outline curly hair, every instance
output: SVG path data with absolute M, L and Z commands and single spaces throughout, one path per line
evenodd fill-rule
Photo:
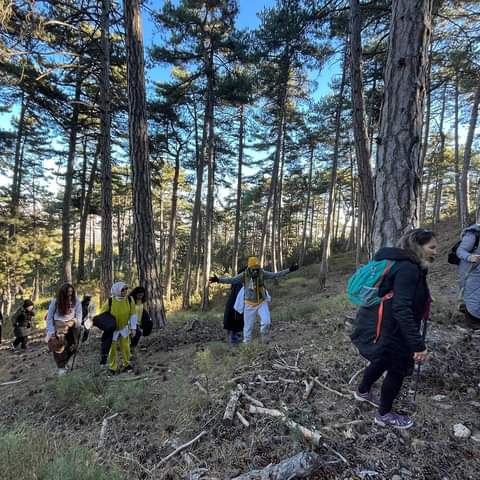
M 420 264 L 425 264 L 425 255 L 422 247 L 431 241 L 435 237 L 435 233 L 430 230 L 419 228 L 412 230 L 401 237 L 397 244 L 397 246 L 405 251 L 407 255 Z
M 68 283 L 64 283 L 60 288 L 57 293 L 57 308 L 58 312 L 62 315 L 66 315 L 69 311 L 74 306 L 76 295 L 75 289 L 72 284 Z M 73 291 L 72 296 L 70 299 L 68 293 L 70 287 Z

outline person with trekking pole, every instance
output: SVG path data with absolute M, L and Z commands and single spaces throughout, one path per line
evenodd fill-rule
M 268 303 L 272 300 L 266 289 L 264 281 L 271 279 L 283 277 L 294 271 L 298 270 L 298 265 L 294 264 L 287 269 L 275 273 L 264 270 L 255 256 L 250 256 L 247 262 L 247 268 L 244 272 L 232 277 L 219 277 L 214 275 L 209 279 L 211 283 L 219 282 L 217 283 L 243 285 L 244 290 L 243 299 L 243 312 L 244 318 L 243 343 L 251 343 L 254 325 L 257 314 L 260 318 L 260 325 L 261 341 L 268 344 L 270 340 L 270 331 L 271 318 Z
M 414 424 L 413 419 L 409 416 L 397 414 L 393 410 L 393 404 L 401 389 L 405 377 L 412 375 L 415 363 L 421 363 L 426 360 L 427 352 L 425 341 L 420 332 L 421 321 L 426 321 L 429 317 L 431 299 L 427 282 L 428 267 L 437 255 L 437 243 L 434 233 L 425 229 L 414 229 L 402 237 L 396 247 L 381 248 L 375 255 L 374 260 L 360 269 L 371 268 L 381 265 L 383 271 L 375 287 L 366 290 L 375 292 L 379 302 L 370 306 L 360 306 L 356 317 L 354 331 L 350 337 L 362 356 L 371 362 L 364 371 L 362 380 L 353 394 L 356 400 L 370 403 L 379 409 L 373 421 L 382 427 L 389 426 L 401 429 L 408 429 Z M 372 389 L 374 384 L 386 371 L 386 375 L 382 385 L 380 399 L 375 398 Z M 349 297 L 351 285 L 349 280 Z
M 75 352 L 78 345 L 79 337 L 82 321 L 82 308 L 80 300 L 76 295 L 73 285 L 66 283 L 58 290 L 56 297 L 51 300 L 47 315 L 47 341 L 49 348 L 52 352 L 57 366 L 57 373 L 59 376 L 64 375 L 67 371 L 67 364 L 70 358 Z

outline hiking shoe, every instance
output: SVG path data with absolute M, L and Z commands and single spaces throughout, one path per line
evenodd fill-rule
M 263 332 L 265 333 L 261 333 L 261 343 L 265 344 L 269 344 L 271 341 L 271 336 L 269 332 Z
M 413 426 L 414 422 L 412 418 L 408 416 L 404 415 L 397 414 L 397 413 L 390 412 L 384 415 L 380 415 L 378 412 L 375 416 L 374 421 L 377 425 L 384 427 L 389 426 L 400 429 L 408 429 Z
M 62 376 L 66 374 L 68 370 L 66 369 L 68 368 L 58 368 L 57 370 L 57 374 L 58 376 Z
M 128 365 L 124 367 L 123 371 L 129 373 L 133 372 L 133 367 L 130 365 Z
M 371 391 L 364 393 L 360 393 L 358 389 L 353 392 L 354 399 L 361 402 L 366 402 L 377 408 L 381 405 L 380 404 L 379 400 Z

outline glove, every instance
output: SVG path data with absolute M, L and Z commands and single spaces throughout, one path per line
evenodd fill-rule
M 289 271 L 290 273 L 295 271 L 299 269 L 299 268 L 298 264 L 293 264 L 289 267 Z
M 209 280 L 210 283 L 218 283 L 219 281 L 218 276 L 216 275 L 214 275 L 210 277 Z

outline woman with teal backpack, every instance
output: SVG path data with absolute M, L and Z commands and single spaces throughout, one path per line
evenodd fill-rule
M 370 403 L 379 408 L 374 420 L 379 426 L 390 426 L 402 429 L 410 428 L 413 424 L 412 418 L 392 411 L 393 403 L 400 391 L 405 377 L 413 373 L 414 362 L 423 363 L 427 355 L 425 340 L 420 332 L 421 321 L 429 318 L 430 296 L 426 278 L 429 264 L 435 259 L 437 243 L 433 232 L 423 229 L 416 229 L 401 237 L 397 247 L 381 248 L 374 257 L 374 263 L 388 261 L 389 269 L 380 278 L 380 283 L 374 286 L 377 290 L 378 300 L 376 305 L 359 307 L 355 323 L 355 329 L 350 338 L 359 351 L 370 363 L 365 370 L 363 378 L 353 395 L 356 400 Z M 371 390 L 373 385 L 386 371 L 386 376 L 382 384 L 380 400 L 376 399 Z

